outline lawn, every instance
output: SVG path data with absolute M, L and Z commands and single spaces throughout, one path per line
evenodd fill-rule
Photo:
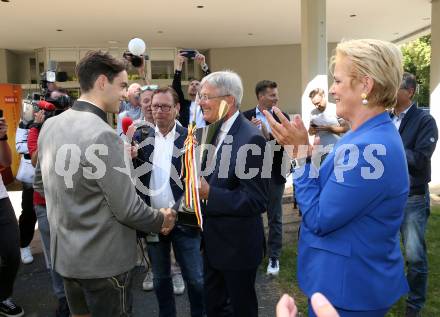
M 431 208 L 431 215 L 429 219 L 427 233 L 427 244 L 429 260 L 429 276 L 427 302 L 423 312 L 423 316 L 430 317 L 440 316 L 440 206 L 436 206 Z M 281 266 L 279 277 L 277 279 L 283 291 L 294 295 L 299 309 L 303 314 L 307 315 L 307 299 L 299 289 L 296 277 L 296 268 L 297 248 L 295 239 L 294 243 L 286 246 L 284 246 L 280 260 Z M 403 297 L 391 310 L 387 317 L 395 317 L 404 316 L 405 306 L 405 302 Z

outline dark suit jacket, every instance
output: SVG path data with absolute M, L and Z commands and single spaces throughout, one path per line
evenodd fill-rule
M 263 224 L 261 214 L 266 210 L 268 191 L 268 179 L 261 178 L 261 171 L 263 164 L 265 141 L 258 129 L 254 126 L 240 114 L 239 114 L 224 140 L 232 137 L 232 143 L 223 142 L 218 151 L 216 159 L 216 165 L 213 173 L 206 178 L 210 186 L 209 196 L 206 204 L 201 205 L 204 219 L 204 229 L 203 233 L 205 254 L 211 266 L 220 270 L 241 270 L 255 268 L 260 264 L 263 256 L 264 237 Z M 253 145 L 260 149 L 260 153 L 245 151 L 244 145 Z M 246 177 L 240 171 L 248 173 L 254 171 L 258 169 L 255 177 Z M 237 162 L 244 165 L 238 167 L 238 176 L 236 170 Z M 222 155 L 225 157 L 220 165 Z M 229 153 L 230 159 L 227 159 Z
M 281 145 L 281 148 L 277 151 L 272 150 L 273 158 L 271 177 L 272 181 L 278 184 L 285 184 L 286 180 L 285 176 L 287 175 L 290 164 L 290 160 L 285 160 L 283 163 L 283 157 L 284 149 Z M 256 107 L 249 110 L 242 113 L 250 122 L 252 119 L 252 117 L 256 117 Z M 272 143 L 274 145 L 279 145 L 271 135 L 271 139 L 267 141 Z M 290 119 L 287 114 L 283 112 L 286 118 Z M 275 116 L 274 117 L 279 123 L 279 119 Z
M 399 130 L 404 145 L 410 178 L 410 190 L 409 195 L 424 194 L 426 190 L 426 185 L 431 181 L 431 157 L 435 149 L 438 138 L 438 130 L 435 120 L 428 112 L 418 108 L 414 103 L 403 118 Z
M 143 162 L 148 162 L 149 164 L 153 164 L 153 157 L 155 133 L 154 129 L 147 127 L 142 127 L 135 132 L 133 139 L 140 144 L 147 138 L 151 138 L 145 145 L 138 150 L 138 158 L 141 160 L 134 160 L 134 165 L 137 167 L 143 164 Z M 181 161 L 181 154 L 179 151 L 183 149 L 185 140 L 187 135 L 187 129 L 177 124 L 176 127 L 176 137 L 174 143 L 175 148 L 174 148 L 171 168 L 175 168 L 177 175 L 180 175 L 182 166 Z M 175 177 L 170 177 L 170 185 L 175 201 L 179 200 L 183 194 L 183 183 L 178 181 Z M 151 172 L 151 168 L 146 174 L 139 177 L 140 182 L 147 188 L 150 188 Z M 138 193 L 148 205 L 151 205 L 150 196 L 138 191 Z
M 181 84 L 181 71 L 176 70 L 174 76 L 172 84 L 172 87 L 176 92 L 178 94 L 180 106 L 180 111 L 178 120 L 179 120 L 183 127 L 188 127 L 189 123 L 189 119 L 190 111 L 191 100 L 185 99 Z M 208 75 L 210 72 L 209 68 L 205 73 L 204 71 L 204 76 Z

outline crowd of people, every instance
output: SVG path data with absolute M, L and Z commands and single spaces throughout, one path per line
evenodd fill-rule
M 416 89 L 416 77 L 403 72 L 401 54 L 394 44 L 377 40 L 352 40 L 339 43 L 331 63 L 334 82 L 329 91 L 335 103 L 328 102 L 324 87 L 317 87 L 308 93 L 314 107 L 308 128 L 297 114 L 291 119 L 279 104 L 278 84 L 271 80 L 258 81 L 255 87 L 257 105 L 242 112 L 243 85 L 240 76 L 232 71 L 211 72 L 203 55 L 199 53 L 194 58 L 204 72 L 202 80 L 189 79 L 186 98 L 182 88 L 182 67 L 186 60 L 185 55 L 177 54 L 173 84 L 166 88 L 146 82 L 129 85 L 125 63 L 103 52 L 91 50 L 75 68 L 82 94 L 71 108 L 48 120 L 42 110 L 31 120 L 21 122 L 17 134 L 17 151 L 22 154 L 20 180 L 23 184 L 23 210 L 17 223 L 5 186 L 0 182 L 0 316 L 21 316 L 25 313 L 12 299 L 13 287 L 20 260 L 25 264 L 33 261 L 29 246 L 37 220 L 52 281 L 53 291 L 58 300 L 57 316 L 87 317 L 132 316 L 132 274 L 141 253 L 148 272 L 142 285 L 143 290 L 154 290 L 161 317 L 177 316 L 174 294 L 181 294 L 187 286 L 191 317 L 258 316 L 258 303 L 255 285 L 257 271 L 267 253 L 268 261 L 266 274 L 279 275 L 283 232 L 282 201 L 287 175 L 292 174 L 301 220 L 299 231 L 297 275 L 300 287 L 309 300 L 309 316 L 328 317 L 344 316 L 373 317 L 385 316 L 395 302 L 407 293 L 406 317 L 420 316 L 426 297 L 428 268 L 424 235 L 430 211 L 429 190 L 431 156 L 439 139 L 435 119 L 412 102 Z M 199 160 L 200 176 L 197 180 L 203 226 L 193 226 L 179 220 L 179 207 L 189 194 L 182 176 L 189 168 L 182 158 L 193 136 L 194 127 L 214 132 Z M 9 166 L 12 153 L 7 144 L 7 123 L 0 118 L 0 165 Z M 276 308 L 277 317 L 295 317 L 298 312 L 293 297 L 284 294 Z M 107 123 L 107 113 L 118 114 L 116 131 Z M 54 87 L 50 93 L 52 100 L 65 96 L 65 92 Z M 268 236 L 266 241 L 262 217 L 266 212 L 268 220 Z M 127 117 L 133 123 L 126 128 Z

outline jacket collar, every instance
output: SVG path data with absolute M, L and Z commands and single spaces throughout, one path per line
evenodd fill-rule
M 355 131 L 351 130 L 345 134 L 344 138 L 344 142 L 347 143 L 347 141 L 356 136 L 364 133 L 365 132 L 370 130 L 375 127 L 383 124 L 392 123 L 389 113 L 386 111 L 383 112 L 369 119 L 365 122 L 357 129 Z
M 401 133 L 405 127 L 409 120 L 415 112 L 417 108 L 417 107 L 414 102 L 407 110 L 407 111 L 404 117 L 403 118 L 399 128 L 399 133 Z
M 89 112 L 94 114 L 101 118 L 103 121 L 107 122 L 107 117 L 106 112 L 99 108 L 95 105 L 89 102 L 81 100 L 77 100 L 72 107 L 72 109 L 78 111 Z

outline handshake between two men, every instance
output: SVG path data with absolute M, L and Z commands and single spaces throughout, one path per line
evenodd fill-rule
M 162 226 L 160 233 L 164 235 L 168 235 L 172 230 L 174 227 L 176 220 L 176 212 L 174 209 L 170 208 L 160 208 L 159 210 L 163 215 L 164 218 Z

